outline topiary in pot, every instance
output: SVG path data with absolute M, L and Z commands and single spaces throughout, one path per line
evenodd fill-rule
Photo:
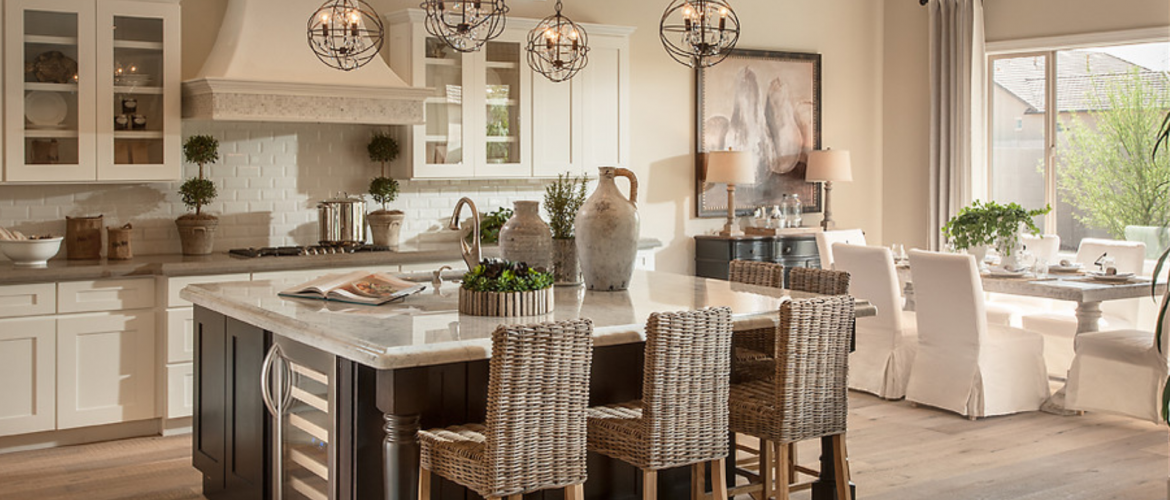
M 401 226 L 405 217 L 404 213 L 399 210 L 388 210 L 387 205 L 398 197 L 399 185 L 396 180 L 387 176 L 387 164 L 395 159 L 399 153 L 399 147 L 396 141 L 386 133 L 380 132 L 374 134 L 367 148 L 370 160 L 381 163 L 381 175 L 373 179 L 369 186 L 369 192 L 374 200 L 380 204 L 382 208 L 367 215 L 374 245 L 398 247 Z
M 184 155 L 186 160 L 199 166 L 199 177 L 189 179 L 182 184 L 179 190 L 182 202 L 195 212 L 184 215 L 175 220 L 179 231 L 184 255 L 203 255 L 210 254 L 214 245 L 214 233 L 219 221 L 215 216 L 203 213 L 202 208 L 212 202 L 218 195 L 216 185 L 205 177 L 205 165 L 216 162 L 219 158 L 218 149 L 219 143 L 214 137 L 203 135 L 189 137 L 183 147 Z
M 558 179 L 546 187 L 545 200 L 545 208 L 549 215 L 549 225 L 552 231 L 553 243 L 553 256 L 556 284 L 570 286 L 582 283 L 582 276 L 576 250 L 574 227 L 575 218 L 586 197 L 587 179 L 583 176 L 575 178 L 566 173 L 558 175 Z

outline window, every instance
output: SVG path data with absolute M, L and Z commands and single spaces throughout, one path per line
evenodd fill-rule
M 1029 209 L 1050 205 L 1054 210 L 1037 224 L 1046 232 L 1059 234 L 1063 250 L 1074 250 L 1084 236 L 1146 241 L 1150 255 L 1157 255 L 1170 239 L 1159 227 L 1170 227 L 1170 152 L 1150 158 L 1157 129 L 1170 106 L 1170 43 L 1163 42 L 996 55 L 990 59 L 989 198 L 1001 202 L 1016 202 Z

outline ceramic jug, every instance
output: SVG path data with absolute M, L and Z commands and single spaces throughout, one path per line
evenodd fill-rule
M 584 280 L 588 290 L 618 291 L 627 289 L 633 272 L 637 249 L 640 223 L 636 208 L 638 185 L 635 175 L 627 168 L 601 167 L 598 187 L 579 210 L 575 220 L 577 251 Z M 630 194 L 628 198 L 621 193 L 615 183 L 615 176 L 626 177 L 630 183 Z
M 551 229 L 539 216 L 539 201 L 515 201 L 514 206 L 514 215 L 500 228 L 499 239 L 501 254 L 504 259 L 515 262 L 524 262 L 533 268 L 541 268 L 550 272 L 553 270 L 552 249 L 553 245 Z

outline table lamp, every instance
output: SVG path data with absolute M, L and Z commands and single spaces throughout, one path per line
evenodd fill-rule
M 806 182 L 823 182 L 825 186 L 825 197 L 824 214 L 822 225 L 823 230 L 831 230 L 835 226 L 831 213 L 831 194 L 833 182 L 852 182 L 852 176 L 850 155 L 848 151 L 836 151 L 827 149 L 822 151 L 813 151 L 809 153 L 806 177 Z
M 738 225 L 735 215 L 735 191 L 737 185 L 754 184 L 756 172 L 750 153 L 727 150 L 707 153 L 706 164 L 707 164 L 705 181 L 709 183 L 726 183 L 728 194 L 727 221 L 719 236 L 739 236 L 744 234 Z

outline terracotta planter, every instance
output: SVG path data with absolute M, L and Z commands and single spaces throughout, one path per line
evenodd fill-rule
M 579 259 L 578 258 L 575 238 L 570 238 L 566 239 L 553 239 L 553 259 L 555 284 L 558 286 L 574 286 L 579 285 L 583 282 Z
M 394 247 L 398 247 L 400 242 L 400 233 L 403 222 L 405 218 L 405 214 L 401 212 L 392 212 L 376 211 L 368 214 L 366 218 L 370 228 L 372 241 L 373 245 Z
M 507 261 L 527 263 L 531 268 L 549 270 L 553 269 L 552 248 L 553 244 L 551 229 L 539 216 L 539 201 L 515 201 L 514 206 L 514 215 L 500 228 L 499 237 L 501 256 Z
M 215 231 L 218 225 L 218 219 L 212 216 L 197 217 L 192 215 L 186 215 L 175 220 L 179 231 L 183 255 L 207 255 L 212 253 L 214 242 Z
M 459 288 L 459 313 L 477 316 L 513 317 L 520 316 L 537 316 L 549 313 L 554 310 L 554 293 L 553 288 L 524 292 L 477 292 Z

